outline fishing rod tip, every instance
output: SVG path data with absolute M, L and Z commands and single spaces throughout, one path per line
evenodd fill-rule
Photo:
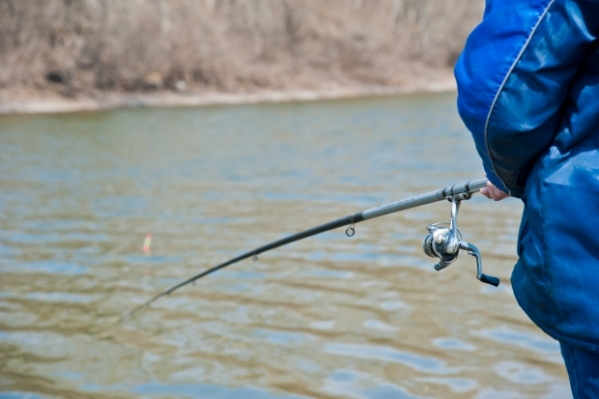
M 149 307 L 149 303 L 148 305 L 147 303 L 142 305 L 127 312 L 121 316 L 117 322 L 117 324 L 121 324 L 121 323 L 126 321 L 132 319 L 135 314 L 147 307 Z
M 132 316 L 131 312 L 127 312 L 127 313 L 121 316 L 120 317 L 117 321 L 116 324 L 119 325 L 128 320 L 131 318 L 132 318 Z

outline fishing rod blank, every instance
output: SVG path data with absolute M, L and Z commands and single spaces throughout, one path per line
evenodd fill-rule
M 451 224 L 445 228 L 442 222 L 428 226 L 429 234 L 423 242 L 423 248 L 426 254 L 441 260 L 434 268 L 439 271 L 458 259 L 462 248 L 477 258 L 477 278 L 482 281 L 496 286 L 500 283 L 498 278 L 482 274 L 482 266 L 479 253 L 476 247 L 461 240 L 461 235 L 457 227 L 457 217 L 460 201 L 470 198 L 472 194 L 477 192 L 487 184 L 487 178 L 471 181 L 386 204 L 359 212 L 309 229 L 278 240 L 252 250 L 202 272 L 182 282 L 155 296 L 132 310 L 120 319 L 122 320 L 131 317 L 163 296 L 169 295 L 180 288 L 230 265 L 251 257 L 256 259 L 259 254 L 293 242 L 344 226 L 349 226 L 346 230 L 346 235 L 353 236 L 355 232 L 355 224 L 366 220 L 444 200 L 450 200 L 452 204 Z

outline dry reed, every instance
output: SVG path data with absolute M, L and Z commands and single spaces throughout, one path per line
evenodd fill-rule
M 337 87 L 345 85 L 401 85 L 422 67 L 448 69 L 453 65 L 467 34 L 481 17 L 483 2 L 478 0 L 131 0 L 122 1 L 100 0 L 0 0 L 0 87 L 19 87 L 58 88 L 68 95 L 82 91 L 103 90 L 136 91 L 140 90 L 202 88 L 234 92 L 265 88 L 280 89 Z

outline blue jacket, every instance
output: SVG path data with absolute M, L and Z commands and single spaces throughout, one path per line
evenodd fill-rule
M 458 90 L 458 110 L 474 139 L 488 177 L 496 186 L 523 200 L 525 205 L 518 243 L 519 260 L 512 274 L 512 286 L 519 304 L 534 322 L 551 336 L 561 341 L 599 352 L 599 0 L 487 0 L 483 21 L 471 34 L 455 68 Z

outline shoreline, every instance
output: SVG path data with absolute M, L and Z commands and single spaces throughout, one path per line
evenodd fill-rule
M 405 94 L 451 92 L 456 91 L 456 84 L 453 78 L 441 81 L 417 82 L 411 84 L 393 87 L 385 86 L 379 86 L 309 90 L 263 90 L 245 93 L 228 93 L 213 91 L 190 91 L 186 92 L 160 91 L 145 93 L 123 93 L 119 92 L 97 93 L 68 98 L 55 92 L 41 92 L 12 89 L 0 90 L 0 115 L 17 114 L 53 114 L 100 111 L 129 108 L 161 108 L 251 104 L 262 103 L 297 102 L 375 97 L 380 96 L 389 96 Z

